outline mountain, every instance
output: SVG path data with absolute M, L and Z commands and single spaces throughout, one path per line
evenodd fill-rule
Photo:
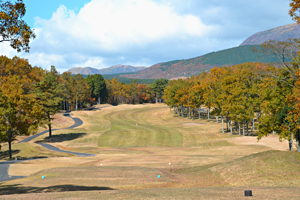
M 287 25 L 283 26 L 282 26 L 268 30 L 256 33 L 252 35 L 248 38 L 242 43 L 241 42 L 240 46 L 249 45 L 258 45 L 269 40 L 285 41 L 289 38 L 295 38 L 299 39 L 300 37 L 300 25 L 298 25 L 295 23 Z
M 276 57 L 271 57 L 255 51 L 253 49 L 259 50 L 262 48 L 258 45 L 244 45 L 246 46 L 241 46 L 223 50 L 215 52 L 209 53 L 205 55 L 194 58 L 183 60 L 177 60 L 156 64 L 150 67 L 135 73 L 136 74 L 124 74 L 119 76 L 123 77 L 141 79 L 154 79 L 163 78 L 172 79 L 178 77 L 185 77 L 199 74 L 203 71 L 208 71 L 214 67 L 223 66 L 227 66 L 239 64 L 246 62 L 276 63 L 281 61 Z
M 114 65 L 116 66 L 112 66 L 108 68 L 101 69 L 99 70 L 101 74 L 114 74 L 123 73 L 136 72 L 147 68 L 145 67 L 136 67 L 128 65 Z
M 72 68 L 66 71 L 67 72 L 71 72 L 73 74 L 82 74 L 87 75 L 92 74 L 90 75 L 95 74 L 99 74 L 99 70 L 94 68 L 88 67 L 80 68 L 82 67 L 75 67 L 77 68 Z
M 147 67 L 136 67 L 128 65 L 115 65 L 117 66 L 112 66 L 107 68 L 101 69 L 100 70 L 95 68 L 87 67 L 82 68 L 80 67 L 68 69 L 67 72 L 71 72 L 73 74 L 93 75 L 94 74 L 112 74 L 125 73 L 136 72 L 146 68 Z

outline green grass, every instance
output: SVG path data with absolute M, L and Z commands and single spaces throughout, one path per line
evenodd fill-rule
M 110 121 L 111 125 L 111 129 L 105 132 L 100 136 L 98 144 L 101 147 L 181 147 L 183 143 L 183 135 L 175 129 L 153 124 L 147 123 L 145 114 L 149 111 L 149 107 L 148 109 L 135 109 L 129 112 L 127 111 L 112 112 L 106 115 L 105 114 L 105 119 Z

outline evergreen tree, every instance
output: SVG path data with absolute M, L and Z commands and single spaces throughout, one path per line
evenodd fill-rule
M 53 115 L 59 111 L 60 107 L 59 103 L 63 100 L 60 96 L 60 95 L 63 91 L 61 86 L 58 82 L 58 77 L 57 72 L 54 66 L 51 66 L 51 71 L 47 72 L 44 80 L 38 83 L 37 83 L 33 86 L 35 95 L 36 95 L 38 99 L 38 103 L 43 107 L 43 118 L 48 126 L 49 130 L 49 136 L 50 142 L 52 137 L 51 122 L 54 118 L 50 116 Z

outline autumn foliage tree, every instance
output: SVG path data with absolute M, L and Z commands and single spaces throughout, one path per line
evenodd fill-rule
M 18 135 L 29 135 L 35 132 L 40 125 L 43 112 L 42 107 L 38 102 L 36 97 L 31 91 L 31 86 L 35 81 L 39 81 L 35 74 L 33 69 L 30 64 L 26 60 L 15 57 L 13 59 L 9 59 L 5 56 L 1 56 L 0 59 L 0 133 L 2 141 L 8 142 L 9 146 L 9 157 L 12 158 L 11 147 L 11 143 L 15 140 Z
M 22 18 L 25 15 L 26 11 L 25 4 L 21 1 L 23 0 L 18 0 L 13 4 L 7 0 L 4 4 L 0 0 L 0 36 L 3 38 L 0 38 L 0 43 L 3 42 L 10 42 L 10 46 L 15 49 L 19 52 L 23 50 L 28 53 L 30 49 L 29 45 L 30 39 L 34 39 L 35 35 L 32 30 L 26 23 Z
M 300 21 L 299 11 L 300 7 L 300 0 L 291 0 L 290 5 L 289 15 L 291 16 L 293 20 L 297 22 L 299 25 Z

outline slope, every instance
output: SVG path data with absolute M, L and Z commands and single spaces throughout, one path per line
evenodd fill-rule
M 297 40 L 300 36 L 300 25 L 298 25 L 295 23 L 291 24 L 290 24 L 283 26 L 278 27 L 264 31 L 256 33 L 252 35 L 248 38 L 242 43 L 241 42 L 240 46 L 249 45 L 257 45 L 270 40 L 285 41 L 289 38 L 297 38 Z
M 120 75 L 123 77 L 142 79 L 150 79 L 165 78 L 169 79 L 178 77 L 183 76 L 190 76 L 198 74 L 203 71 L 207 71 L 213 68 L 213 67 L 234 65 L 246 62 L 252 62 L 273 63 L 279 62 L 279 59 L 275 57 L 271 57 L 258 52 L 254 52 L 253 48 L 260 49 L 260 45 L 244 45 L 246 46 L 241 46 L 214 52 L 209 53 L 205 55 L 194 58 L 183 60 L 178 60 L 156 64 L 146 69 L 140 71 L 134 74 Z

